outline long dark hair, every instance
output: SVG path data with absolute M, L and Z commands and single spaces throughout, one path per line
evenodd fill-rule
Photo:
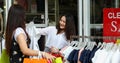
M 8 54 L 10 53 L 11 43 L 12 45 L 13 34 L 16 28 L 20 27 L 24 29 L 22 30 L 24 30 L 27 35 L 28 38 L 29 39 L 28 34 L 26 33 L 25 26 L 25 12 L 24 8 L 19 5 L 15 4 L 11 6 L 8 13 L 7 23 L 5 37 L 5 44 L 6 50 Z M 28 40 L 28 41 L 29 41 L 29 40 Z
M 76 31 L 75 27 L 74 18 L 73 16 L 69 14 L 64 14 L 66 15 L 62 15 L 60 18 L 60 20 L 62 16 L 65 16 L 66 20 L 65 30 L 63 31 L 65 31 L 65 35 L 67 40 L 70 40 L 70 36 L 75 35 L 76 35 Z M 57 33 L 60 33 L 62 30 L 61 31 L 59 21 L 56 26 L 56 27 L 58 31 Z

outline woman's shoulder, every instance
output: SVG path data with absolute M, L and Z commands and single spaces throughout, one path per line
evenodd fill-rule
M 20 27 L 16 28 L 14 35 L 16 41 L 16 37 L 22 33 L 26 36 L 25 31 L 24 32 L 23 28 Z
M 17 29 L 16 27 L 16 32 L 24 32 L 23 28 L 19 27 Z
M 17 29 L 16 27 L 15 34 L 19 35 L 20 33 L 24 33 L 25 35 L 25 32 L 23 28 L 19 27 Z

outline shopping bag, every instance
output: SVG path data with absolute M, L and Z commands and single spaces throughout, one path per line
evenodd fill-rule
M 3 48 L 2 53 L 0 57 L 0 63 L 10 63 L 9 58 L 9 56 L 8 56 L 5 48 L 4 50 Z
M 24 58 L 23 63 L 31 63 L 30 58 Z
M 63 63 L 62 58 L 60 57 L 55 58 L 52 62 L 53 63 Z
M 48 59 L 42 59 L 44 58 L 39 59 L 35 58 L 37 59 L 33 58 L 24 58 L 23 63 L 48 63 L 47 60 Z

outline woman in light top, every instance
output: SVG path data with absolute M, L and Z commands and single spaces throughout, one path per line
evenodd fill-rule
M 48 52 L 58 52 L 59 50 L 60 49 L 66 46 L 70 43 L 70 36 L 77 34 L 74 32 L 76 32 L 75 29 L 74 19 L 72 15 L 68 14 L 65 15 L 63 15 L 61 16 L 59 21 L 57 25 L 55 26 L 49 26 L 45 28 L 39 29 L 39 31 L 41 35 L 45 35 L 46 37 L 45 51 Z

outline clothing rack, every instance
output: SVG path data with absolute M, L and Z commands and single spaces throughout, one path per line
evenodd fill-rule
M 108 63 L 112 62 L 115 63 L 119 63 L 119 58 L 120 60 L 119 54 L 117 55 L 115 54 L 120 53 L 119 49 L 120 51 L 120 45 L 112 43 L 113 42 L 109 43 L 103 42 L 104 43 L 98 42 L 98 43 L 91 41 L 86 42 L 72 41 L 74 42 L 69 45 L 73 47 L 73 49 L 79 50 L 80 50 L 80 55 L 81 56 L 77 56 L 78 58 L 76 59 L 79 59 L 80 63 L 86 63 L 84 62 L 89 63 Z M 109 40 L 113 40 L 120 39 L 120 36 L 71 36 L 71 40 L 75 39 L 73 38 L 77 39 L 75 38 L 80 39 L 98 39 Z M 74 57 L 75 55 L 76 57 L 75 53 L 73 53 Z M 76 52 L 74 50 L 72 51 Z M 83 49 L 84 49 L 83 51 L 82 49 Z M 82 51 L 81 53 L 81 49 Z M 97 50 L 97 54 L 96 52 Z M 72 60 L 74 60 L 73 58 Z M 88 61 L 89 60 L 91 61 Z
M 115 40 L 120 38 L 120 36 L 70 36 L 70 41 L 71 41 L 76 38 L 78 39 L 81 38 L 84 40 L 85 38 L 88 39 L 86 38 L 91 39 L 101 39 L 105 40 L 103 39 L 110 40 Z

